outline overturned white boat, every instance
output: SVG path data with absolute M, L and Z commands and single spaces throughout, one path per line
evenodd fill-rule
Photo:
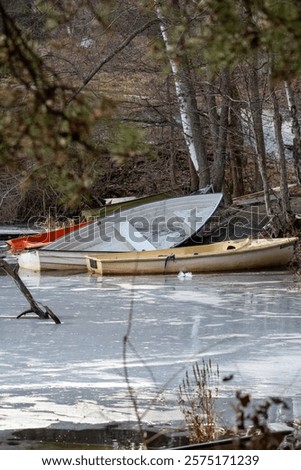
M 39 250 L 23 252 L 19 256 L 19 267 L 36 271 L 45 270 L 86 270 L 86 255 L 95 256 L 102 252 L 127 252 L 149 250 L 154 250 L 177 247 L 197 234 L 214 213 L 222 201 L 223 196 L 220 192 L 211 194 L 198 194 L 156 201 L 128 209 L 120 209 L 106 217 L 102 218 L 60 238 L 54 242 Z

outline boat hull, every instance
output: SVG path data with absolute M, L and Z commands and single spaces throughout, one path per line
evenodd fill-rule
M 202 273 L 251 270 L 273 268 L 287 265 L 292 259 L 297 238 L 282 238 L 284 239 L 258 240 L 251 240 L 247 239 L 213 244 L 182 248 L 176 248 L 172 250 L 158 250 L 158 252 L 122 253 L 95 257 L 87 256 L 87 268 L 90 272 L 102 275 L 138 275 L 161 274 L 177 274 L 181 272 Z
M 195 236 L 212 216 L 222 201 L 223 196 L 220 192 L 210 194 L 198 194 L 160 200 L 125 209 L 121 208 L 115 212 L 71 233 L 66 237 L 62 237 L 50 244 L 46 249 L 64 251 L 81 251 L 128 252 L 169 248 L 183 244 Z
M 89 221 L 85 221 L 71 226 L 59 228 L 54 230 L 31 235 L 23 236 L 8 240 L 5 242 L 10 246 L 13 253 L 21 252 L 25 249 L 37 248 L 45 246 L 66 235 L 83 227 L 84 227 L 90 223 Z
M 60 271 L 71 271 L 84 272 L 87 270 L 86 265 L 86 257 L 89 253 L 92 256 L 98 256 L 100 252 L 74 251 L 56 251 L 33 250 L 25 252 L 18 255 L 18 264 L 20 268 L 35 271 L 47 271 L 51 270 Z

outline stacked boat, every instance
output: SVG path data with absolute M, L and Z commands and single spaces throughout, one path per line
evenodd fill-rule
M 144 274 L 172 274 L 181 272 L 217 272 L 267 268 L 287 265 L 293 256 L 296 238 L 266 239 L 252 239 L 248 238 L 205 245 L 196 245 L 196 238 L 221 204 L 223 197 L 222 193 L 201 193 L 180 197 L 161 197 L 154 201 L 144 200 L 131 201 L 130 205 L 109 206 L 108 210 L 95 220 L 66 233 L 41 248 L 25 250 L 17 257 L 21 268 L 37 271 L 49 270 L 82 271 L 87 270 L 101 275 Z

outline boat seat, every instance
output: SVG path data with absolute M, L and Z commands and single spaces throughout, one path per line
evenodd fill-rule
M 156 247 L 148 241 L 146 237 L 138 230 L 131 224 L 127 220 L 123 220 L 120 224 L 117 230 L 120 234 L 136 251 L 151 250 L 151 251 L 156 250 Z

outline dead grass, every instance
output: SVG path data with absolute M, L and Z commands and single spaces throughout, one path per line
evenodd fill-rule
M 192 368 L 192 378 L 187 371 L 179 390 L 178 401 L 188 429 L 189 435 L 189 439 L 191 443 L 197 443 L 209 441 L 216 439 L 222 434 L 222 430 L 218 427 L 215 403 L 218 396 L 219 370 L 218 365 L 214 370 L 210 359 L 207 363 L 203 360 L 201 366 L 196 362 Z

